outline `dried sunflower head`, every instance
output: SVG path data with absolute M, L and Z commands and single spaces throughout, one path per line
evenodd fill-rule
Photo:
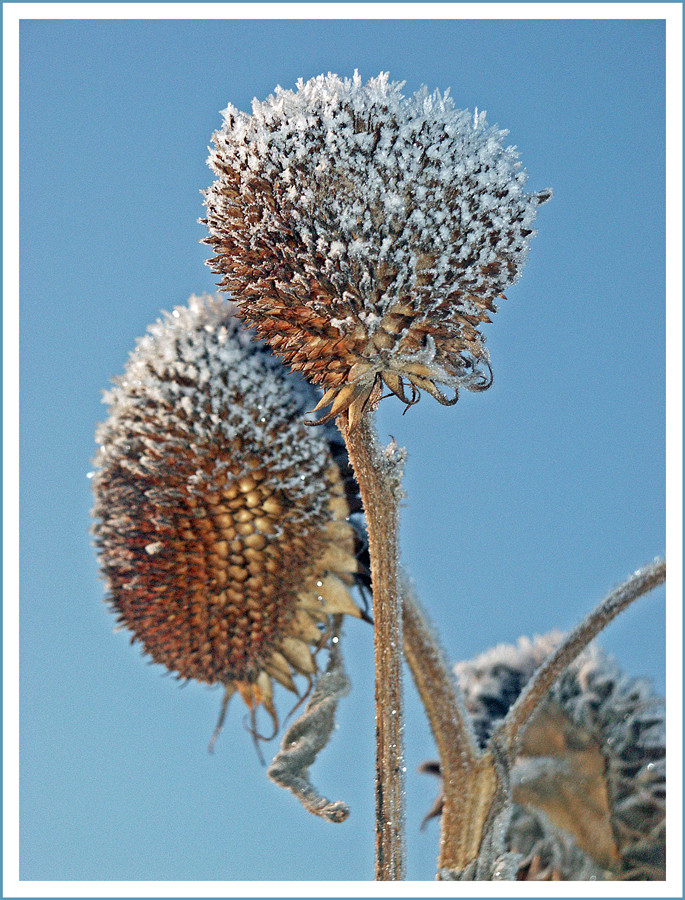
M 663 703 L 645 681 L 628 678 L 596 644 L 590 645 L 559 677 L 523 735 L 519 755 L 511 773 L 513 812 L 505 839 L 507 850 L 522 854 L 519 880 L 582 880 L 602 878 L 629 880 L 663 880 L 665 876 L 665 726 Z M 532 640 L 520 638 L 516 645 L 501 644 L 470 661 L 458 663 L 454 670 L 482 747 L 534 673 L 565 636 L 558 631 Z M 440 798 L 429 815 L 441 814 Z M 436 771 L 436 764 L 424 764 L 424 771 Z
M 296 92 L 279 88 L 263 102 L 254 101 L 252 115 L 227 107 L 222 128 L 214 135 L 209 164 L 218 178 L 206 193 L 208 242 L 217 254 L 209 263 L 238 303 L 241 313 L 284 360 L 326 390 L 318 408 L 333 404 L 323 422 L 347 409 L 353 427 L 366 406 L 378 402 L 384 385 L 406 403 L 414 402 L 424 389 L 442 403 L 455 403 L 459 387 L 480 391 L 491 383 L 489 359 L 479 327 L 496 308 L 495 299 L 518 278 L 528 250 L 538 206 L 552 193 L 525 193 L 526 175 L 513 148 L 503 146 L 505 132 L 487 124 L 483 113 L 456 110 L 450 96 L 422 89 L 407 100 L 385 73 L 363 85 L 358 73 L 350 80 L 330 74 L 298 83 Z M 450 401 L 437 387 L 440 383 L 455 391 Z
M 363 615 L 350 595 L 359 565 L 355 556 L 355 532 L 349 521 L 351 494 L 331 431 L 313 431 L 303 425 L 303 413 L 312 402 L 313 389 L 292 374 L 241 327 L 233 304 L 214 296 L 195 297 L 154 324 L 130 356 L 124 374 L 105 397 L 110 413 L 96 433 L 94 535 L 111 605 L 152 658 L 183 678 L 226 685 L 228 695 L 237 689 L 252 711 L 262 703 L 277 724 L 273 698 L 273 679 L 295 692 L 294 674 L 314 675 L 316 650 L 326 643 L 332 614 Z

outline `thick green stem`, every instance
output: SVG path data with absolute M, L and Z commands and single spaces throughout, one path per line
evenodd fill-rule
M 376 679 L 376 880 L 403 880 L 405 875 L 404 807 L 404 770 L 402 728 L 403 713 L 401 672 L 402 658 L 401 595 L 398 585 L 398 567 L 399 487 L 396 463 L 380 450 L 370 413 L 366 413 L 351 431 L 345 414 L 336 420 L 346 444 L 349 458 L 359 484 L 368 530 L 374 609 L 374 632 Z

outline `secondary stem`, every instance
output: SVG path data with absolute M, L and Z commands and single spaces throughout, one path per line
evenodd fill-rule
M 376 880 L 402 880 L 405 876 L 404 806 L 404 770 L 402 728 L 403 715 L 401 669 L 402 659 L 401 594 L 398 585 L 398 535 L 399 519 L 397 474 L 391 471 L 392 462 L 381 454 L 371 416 L 367 412 L 354 429 L 350 431 L 346 415 L 339 416 L 337 423 L 346 443 L 349 459 L 358 481 L 368 529 L 374 611 L 374 634 L 376 685 Z
M 460 692 L 434 631 L 405 578 L 403 578 L 403 635 L 405 656 L 428 717 L 438 750 L 443 786 L 439 869 L 462 870 L 478 855 L 483 829 L 496 788 L 496 775 L 490 755 L 481 753 L 476 744 Z
M 527 724 L 551 686 L 565 668 L 574 660 L 607 624 L 636 599 L 665 581 L 666 573 L 666 560 L 660 559 L 637 571 L 616 589 L 607 595 L 593 611 L 572 631 L 535 673 L 510 709 L 500 729 L 507 754 L 514 759 L 523 733 Z

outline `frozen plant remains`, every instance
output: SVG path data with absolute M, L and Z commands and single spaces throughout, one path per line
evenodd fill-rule
M 225 685 L 226 699 L 237 690 L 252 711 L 262 704 L 278 727 L 273 695 L 274 680 L 297 694 L 294 674 L 311 677 L 316 671 L 315 653 L 328 643 L 334 614 L 364 615 L 349 594 L 357 573 L 356 532 L 347 520 L 354 491 L 346 485 L 338 460 L 342 449 L 335 430 L 306 428 L 302 417 L 312 401 L 312 388 L 291 374 L 241 327 L 233 304 L 217 296 L 194 297 L 151 327 L 130 356 L 125 373 L 105 396 L 110 415 L 95 435 L 100 445 L 93 484 L 96 497 L 94 531 L 112 606 L 152 658 L 183 678 Z
M 208 160 L 216 178 L 204 195 L 212 267 L 229 298 L 203 295 L 163 316 L 139 342 L 107 397 L 108 418 L 97 430 L 94 536 L 111 606 L 152 658 L 180 677 L 225 686 L 224 706 L 236 691 L 250 708 L 253 735 L 260 706 L 279 730 L 274 690 L 278 684 L 309 702 L 289 727 L 267 774 L 330 823 L 347 819 L 347 805 L 321 796 L 309 781 L 309 769 L 335 730 L 335 708 L 349 688 L 341 651 L 343 615 L 373 620 L 376 715 L 376 880 L 402 880 L 405 875 L 402 662 L 406 660 L 434 736 L 439 760 L 428 767 L 442 776 L 438 877 L 447 880 L 598 878 L 661 879 L 665 870 L 663 718 L 646 690 L 616 674 L 587 646 L 627 605 L 665 580 L 665 561 L 656 558 L 613 591 L 567 636 L 489 654 L 452 674 L 434 629 L 401 568 L 398 538 L 404 450 L 379 445 L 372 416 L 386 388 L 409 407 L 426 391 L 445 406 L 456 403 L 460 390 L 484 391 L 493 379 L 482 328 L 524 267 L 539 207 L 552 191 L 529 192 L 515 148 L 504 144 L 506 132 L 487 124 L 484 113 L 458 110 L 447 93 L 422 89 L 409 98 L 383 73 L 364 84 L 357 73 L 350 79 L 328 73 L 253 103 L 251 115 L 228 106 Z M 374 620 L 362 607 L 370 585 Z M 523 759 L 536 776 L 517 779 Z M 365 523 L 351 517 L 363 507 Z
M 326 390 L 317 408 L 331 407 L 323 422 L 348 409 L 352 428 L 366 407 L 377 404 L 384 385 L 406 403 L 413 403 L 424 389 L 442 403 L 456 402 L 459 388 L 482 390 L 491 383 L 490 362 L 479 327 L 496 309 L 496 300 L 519 276 L 528 251 L 538 207 L 552 195 L 549 191 L 529 195 L 525 190 L 526 175 L 513 148 L 502 143 L 507 133 L 487 124 L 484 114 L 457 110 L 449 96 L 423 89 L 407 99 L 385 73 L 363 84 L 358 74 L 347 80 L 331 74 L 298 83 L 296 92 L 279 88 L 265 102 L 254 101 L 251 116 L 228 106 L 209 161 L 217 178 L 206 194 L 208 240 L 217 254 L 210 262 L 245 317 L 284 360 Z M 437 385 L 444 385 L 454 392 L 449 400 Z

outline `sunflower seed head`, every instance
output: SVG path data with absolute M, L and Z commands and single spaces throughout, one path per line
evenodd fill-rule
M 364 84 L 357 73 L 351 80 L 330 74 L 299 83 L 295 91 L 279 89 L 263 102 L 254 101 L 252 115 L 227 107 L 222 128 L 214 135 L 209 164 L 218 178 L 206 193 L 208 239 L 217 254 L 209 263 L 239 304 L 241 312 L 280 356 L 311 381 L 327 388 L 327 402 L 335 404 L 329 418 L 347 409 L 355 421 L 368 403 L 377 403 L 384 385 L 408 404 L 424 389 L 443 403 L 452 403 L 435 385 L 480 390 L 491 383 L 488 355 L 478 326 L 489 320 L 501 291 L 518 279 L 527 254 L 538 207 L 551 193 L 526 194 L 526 178 L 514 148 L 504 145 L 505 132 L 488 125 L 483 114 L 457 110 L 449 96 L 423 89 L 407 99 L 385 73 Z
M 136 345 L 123 374 L 105 396 L 110 415 L 96 432 L 94 535 L 111 604 L 154 660 L 182 677 L 236 688 L 251 708 L 262 704 L 273 714 L 271 677 L 293 689 L 292 674 L 316 672 L 314 653 L 324 642 L 333 611 L 361 615 L 348 592 L 355 579 L 355 535 L 347 519 L 349 509 L 343 476 L 334 455 L 331 432 L 305 428 L 303 413 L 315 400 L 313 390 L 279 362 L 242 327 L 232 304 L 218 297 L 201 296 L 163 316 Z
M 514 808 L 505 838 L 505 847 L 523 856 L 518 878 L 527 880 L 619 878 L 634 880 L 663 880 L 665 876 L 665 724 L 663 704 L 645 681 L 626 677 L 611 658 L 593 643 L 560 675 L 523 736 L 520 755 L 511 773 Z M 456 664 L 454 670 L 482 747 L 538 667 L 565 637 L 560 631 L 530 639 L 523 637 L 514 645 L 502 644 L 469 661 Z M 440 815 L 442 805 L 439 799 L 430 815 Z

